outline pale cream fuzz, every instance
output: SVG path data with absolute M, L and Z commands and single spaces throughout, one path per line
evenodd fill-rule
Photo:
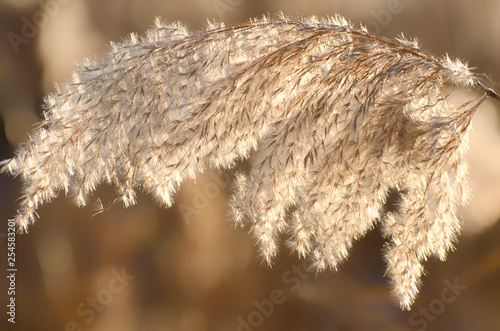
M 234 219 L 238 224 L 250 226 L 264 260 L 271 263 L 279 248 L 280 235 L 288 236 L 288 245 L 302 257 L 309 257 L 316 269 L 336 268 L 348 255 L 353 242 L 379 223 L 388 241 L 385 255 L 394 293 L 403 308 L 409 308 L 417 293 L 423 262 L 431 255 L 444 259 L 461 227 L 454 210 L 468 200 L 467 165 L 464 160 L 471 117 L 486 96 L 458 107 L 448 104 L 446 98 L 455 87 L 474 87 L 478 80 L 462 62 L 438 58 L 420 49 L 417 43 L 403 38 L 392 39 L 371 35 L 364 29 L 356 29 L 343 18 L 292 20 L 282 18 L 264 19 L 227 27 L 213 22 L 204 31 L 192 32 L 179 23 L 165 25 L 160 22 L 143 37 L 133 34 L 126 42 L 112 45 L 110 52 L 100 59 L 84 61 L 69 82 L 45 100 L 45 120 L 2 169 L 24 180 L 24 193 L 16 220 L 22 231 L 34 222 L 37 208 L 56 197 L 61 190 L 73 196 L 77 205 L 84 206 L 89 195 L 104 181 L 115 185 L 117 198 L 126 206 L 134 205 L 137 188 L 149 193 L 166 206 L 170 206 L 182 180 L 194 177 L 208 167 L 226 170 L 242 159 L 250 159 L 251 172 L 238 174 L 231 203 Z M 389 190 L 400 191 L 401 203 L 397 212 L 380 215 Z

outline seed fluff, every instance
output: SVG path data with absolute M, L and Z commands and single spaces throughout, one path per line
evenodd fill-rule
M 472 115 L 486 98 L 499 96 L 482 85 L 466 64 L 448 57 L 440 58 L 421 50 L 417 42 L 403 37 L 393 39 L 371 35 L 364 27 L 356 28 L 343 18 L 291 20 L 281 16 L 274 19 L 265 18 L 227 27 L 219 23 L 210 23 L 201 31 L 191 32 L 180 23 L 164 24 L 160 21 L 142 37 L 133 34 L 126 42 L 112 44 L 109 52 L 101 59 L 83 61 L 70 81 L 46 98 L 43 121 L 11 159 L 4 162 L 2 170 L 20 178 L 25 185 L 16 220 L 21 232 L 35 221 L 37 209 L 63 192 L 72 196 L 77 206 L 85 206 L 98 185 L 107 182 L 117 188 L 114 201 L 121 201 L 125 207 L 135 204 L 137 188 L 149 193 L 165 206 L 171 206 L 180 184 L 209 168 L 228 169 L 241 160 L 249 159 L 250 171 L 237 173 L 231 201 L 231 214 L 236 224 L 249 226 L 264 260 L 271 264 L 278 251 L 280 238 L 286 236 L 286 244 L 301 257 L 308 257 L 316 270 L 335 269 L 345 260 L 354 241 L 378 224 L 386 238 L 385 258 L 394 293 L 402 308 L 409 309 L 415 298 L 423 270 L 422 262 L 432 255 L 444 261 L 461 227 L 455 209 L 468 201 L 467 165 L 464 159 Z M 458 106 L 448 103 L 447 97 L 457 87 L 482 89 L 486 95 Z M 400 192 L 400 202 L 397 211 L 381 213 L 390 190 Z M 98 200 L 99 210 L 107 209 Z

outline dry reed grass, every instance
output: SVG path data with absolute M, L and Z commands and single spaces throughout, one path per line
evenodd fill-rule
M 108 182 L 116 187 L 116 199 L 128 206 L 135 204 L 135 190 L 140 187 L 166 206 L 172 205 L 175 192 L 184 179 L 193 178 L 208 167 L 226 170 L 242 159 L 251 159 L 251 172 L 238 174 L 231 203 L 235 223 L 250 226 L 264 260 L 270 263 L 278 251 L 280 234 L 287 233 L 289 246 L 301 256 L 310 257 L 317 270 L 336 268 L 347 256 L 353 242 L 379 223 L 388 241 L 385 254 L 394 292 L 402 307 L 408 309 L 417 294 L 423 261 L 432 255 L 444 260 L 460 228 L 455 207 L 468 201 L 467 165 L 464 159 L 471 117 L 487 96 L 498 98 L 496 94 L 482 85 L 461 61 L 436 57 L 421 50 L 416 42 L 402 38 L 392 39 L 371 35 L 363 28 L 356 29 L 342 17 L 294 21 L 281 17 L 277 19 L 266 18 L 228 27 L 213 22 L 203 31 L 191 33 L 180 24 L 165 25 L 158 21 L 145 37 L 132 36 L 123 44 L 112 44 L 112 50 L 102 59 L 84 61 L 68 83 L 46 99 L 45 118 L 26 144 L 20 146 L 15 157 L 6 161 L 2 169 L 24 180 L 24 193 L 16 220 L 22 232 L 35 220 L 37 208 L 56 197 L 61 190 L 73 196 L 77 205 L 85 206 L 89 196 L 101 182 Z M 486 92 L 484 96 L 457 107 L 447 102 L 447 96 L 457 87 L 478 88 Z M 401 198 L 398 211 L 380 215 L 389 190 L 399 190 Z

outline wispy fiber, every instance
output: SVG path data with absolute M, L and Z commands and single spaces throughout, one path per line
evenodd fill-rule
M 403 38 L 391 39 L 370 35 L 364 28 L 356 29 L 342 17 L 293 21 L 282 18 L 264 19 L 227 27 L 215 23 L 193 34 L 180 24 L 163 25 L 160 21 L 144 38 L 133 35 L 126 42 L 112 45 L 111 51 L 100 60 L 83 62 L 71 80 L 46 99 L 44 119 L 30 139 L 2 169 L 24 180 L 24 193 L 16 220 L 22 231 L 34 222 L 37 208 L 56 197 L 60 191 L 73 196 L 77 205 L 84 206 L 90 195 L 101 182 L 111 183 L 125 206 L 134 205 L 136 188 L 151 193 L 165 206 L 172 206 L 174 194 L 183 180 L 194 177 L 208 167 L 227 170 L 239 160 L 250 158 L 251 172 L 238 174 L 231 204 L 234 221 L 250 226 L 264 260 L 270 263 L 278 251 L 280 234 L 287 234 L 289 246 L 301 256 L 310 258 L 317 269 L 336 268 L 347 256 L 353 242 L 379 223 L 388 241 L 385 254 L 394 293 L 403 308 L 409 308 L 417 294 L 423 261 L 432 255 L 444 260 L 461 226 L 454 210 L 469 198 L 464 157 L 472 114 L 486 97 L 497 95 L 480 84 L 477 77 L 460 61 L 436 57 L 420 49 L 417 43 Z M 479 88 L 487 93 L 482 97 L 457 107 L 448 103 L 446 98 L 456 87 Z M 380 215 L 389 190 L 400 191 L 401 200 L 398 211 Z

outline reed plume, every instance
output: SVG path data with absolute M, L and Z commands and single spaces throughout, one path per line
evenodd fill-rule
M 116 186 L 116 198 L 126 206 L 134 205 L 137 188 L 150 193 L 165 206 L 171 206 L 176 192 L 183 180 L 194 177 L 208 168 L 228 169 L 241 159 L 250 159 L 251 171 L 237 174 L 231 204 L 232 216 L 237 224 L 250 226 L 264 261 L 270 263 L 278 251 L 280 235 L 287 234 L 287 244 L 302 257 L 309 257 L 317 270 L 336 269 L 347 256 L 352 243 L 379 223 L 388 241 L 385 254 L 394 293 L 403 308 L 409 308 L 417 294 L 423 261 L 432 255 L 444 260 L 460 229 L 455 207 L 468 201 L 467 166 L 464 157 L 472 115 L 487 96 L 499 97 L 482 85 L 477 77 L 461 61 L 437 57 L 421 50 L 416 42 L 403 37 L 392 39 L 372 35 L 364 28 L 355 28 L 343 18 L 291 20 L 281 17 L 275 19 L 266 18 L 232 26 L 211 23 L 202 31 L 192 33 L 179 23 L 165 25 L 160 22 L 142 38 L 134 34 L 125 42 L 113 45 L 102 59 L 84 61 L 68 83 L 46 98 L 44 120 L 12 159 L 4 161 L 3 170 L 24 180 L 24 194 L 15 220 L 23 232 L 35 221 L 37 208 L 56 197 L 60 191 L 73 196 L 78 207 L 86 205 L 90 194 L 104 181 Z M 447 97 L 457 87 L 481 88 L 486 95 L 459 106 L 448 104 Z M 398 211 L 381 214 L 389 190 L 397 190 L 401 196 Z

